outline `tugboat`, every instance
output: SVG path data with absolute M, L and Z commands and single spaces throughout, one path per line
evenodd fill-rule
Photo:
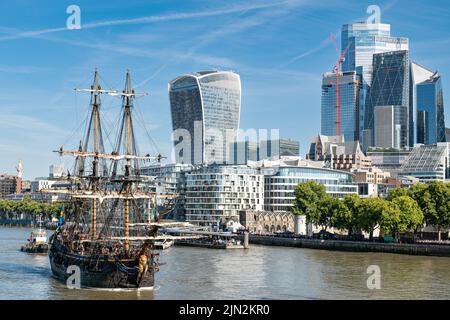
M 47 235 L 46 230 L 44 230 L 41 226 L 41 221 L 39 221 L 39 229 L 37 230 L 33 230 L 30 234 L 30 235 L 28 239 L 28 243 L 22 246 L 21 249 L 22 252 L 30 253 L 35 254 L 47 254 L 48 250 Z
M 162 156 L 139 155 L 134 133 L 133 104 L 135 97 L 144 95 L 136 93 L 132 88 L 130 72 L 127 71 L 125 89 L 121 92 L 110 90 L 104 90 L 100 87 L 98 72 L 96 68 L 93 85 L 88 89 L 75 89 L 79 91 L 90 93 L 91 99 L 84 137 L 77 150 L 66 150 L 62 147 L 55 151 L 61 156 L 73 156 L 75 160 L 74 170 L 64 178 L 70 182 L 70 187 L 66 190 L 43 190 L 43 192 L 67 194 L 68 199 L 64 216 L 57 229 L 50 239 L 49 259 L 53 275 L 61 281 L 66 282 L 71 275 L 74 267 L 79 267 L 81 288 L 124 289 L 151 289 L 154 285 L 154 275 L 159 269 L 159 254 L 154 252 L 154 242 L 168 237 L 158 235 L 158 230 L 161 225 L 157 219 L 153 223 L 147 219 L 151 201 L 156 197 L 165 199 L 163 195 L 157 195 L 149 185 L 152 180 L 140 174 L 140 162 L 161 161 Z M 107 153 L 103 144 L 100 96 L 103 94 L 120 97 L 122 104 L 115 143 L 111 152 Z

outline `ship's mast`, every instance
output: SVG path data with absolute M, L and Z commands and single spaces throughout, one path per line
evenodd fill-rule
M 102 90 L 99 81 L 98 70 L 96 66 L 95 70 L 93 83 L 90 89 L 75 89 L 76 91 L 87 92 L 91 93 L 91 109 L 90 120 L 87 128 L 84 145 L 80 142 L 79 151 L 81 153 L 87 153 L 89 146 L 90 138 L 92 135 L 93 141 L 92 149 L 94 154 L 92 162 L 92 174 L 88 177 L 90 182 L 90 189 L 96 192 L 99 188 L 100 179 L 99 164 L 100 159 L 99 154 L 104 154 L 104 148 L 101 123 L 100 118 L 100 110 L 101 102 L 100 95 L 103 93 L 112 93 L 116 91 Z M 91 214 L 91 238 L 94 239 L 97 237 L 97 199 L 92 199 Z M 85 158 L 81 156 L 77 156 L 78 168 L 78 176 L 83 177 L 85 173 Z M 107 176 L 107 168 L 105 159 L 101 158 L 102 166 L 102 175 Z
M 76 158 L 75 180 L 88 183 L 75 190 L 58 190 L 57 193 L 66 193 L 81 203 L 86 202 L 90 204 L 89 211 L 91 215 L 91 236 L 92 240 L 98 241 L 100 237 L 104 239 L 116 233 L 117 229 L 110 223 L 116 218 L 122 220 L 121 232 L 124 242 L 124 249 L 129 250 L 131 238 L 130 230 L 135 222 L 146 219 L 139 216 L 141 212 L 136 201 L 143 201 L 154 197 L 148 193 L 139 192 L 139 183 L 143 181 L 140 176 L 139 161 L 160 161 L 162 157 L 160 155 L 153 157 L 148 154 L 143 156 L 139 155 L 134 133 L 132 112 L 135 97 L 146 95 L 145 93 L 137 93 L 132 89 L 130 72 L 127 70 L 125 87 L 122 92 L 101 89 L 97 69 L 95 69 L 93 86 L 89 89 L 75 89 L 79 91 L 91 93 L 91 104 L 90 117 L 88 121 L 84 141 L 80 142 L 79 150 L 64 150 L 63 147 L 54 151 L 62 155 L 70 155 Z M 99 96 L 104 93 L 113 96 L 119 96 L 122 100 L 122 114 L 119 125 L 117 139 L 112 153 L 106 153 L 104 149 L 100 116 L 100 110 L 101 102 Z M 97 217 L 101 207 L 106 209 L 110 204 L 109 213 L 105 217 L 102 230 L 97 233 Z M 85 163 L 87 158 L 92 159 L 92 172 L 87 174 Z M 114 215 L 120 202 L 122 214 L 118 217 Z M 108 174 L 107 161 L 112 161 L 111 174 Z M 133 212 L 137 219 L 130 220 Z M 103 200 L 108 200 L 106 205 L 102 206 Z M 119 163 L 122 166 L 119 173 Z
M 131 87 L 131 74 L 127 70 L 125 88 L 122 93 L 112 94 L 122 96 L 123 112 L 115 153 L 119 155 L 121 150 L 122 142 L 125 143 L 123 150 L 126 160 L 124 173 L 122 181 L 122 192 L 125 196 L 124 201 L 123 224 L 124 242 L 124 246 L 127 251 L 129 249 L 130 227 L 130 195 L 132 195 L 133 183 L 139 175 L 138 161 L 137 156 L 137 148 L 134 134 L 132 114 L 133 101 L 136 96 L 146 95 L 144 94 L 137 94 Z M 114 161 L 112 176 L 115 177 L 117 173 L 117 169 L 118 161 Z M 132 159 L 134 159 L 135 165 L 134 171 L 132 169 Z
M 132 119 L 131 116 L 131 108 L 132 96 L 130 95 L 131 91 L 131 80 L 130 73 L 131 72 L 127 71 L 126 80 L 126 88 L 123 92 L 126 94 L 123 98 L 125 102 L 124 110 L 124 114 L 126 123 L 126 155 L 132 155 L 131 144 Z M 125 239 L 124 244 L 126 251 L 129 247 L 129 199 L 124 199 L 124 235 Z M 131 184 L 129 181 L 131 170 L 131 159 L 126 159 L 125 176 L 125 191 L 127 194 L 131 193 Z

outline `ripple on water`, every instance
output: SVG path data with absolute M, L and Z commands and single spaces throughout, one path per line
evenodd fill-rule
M 421 299 L 450 299 L 450 274 L 448 270 L 450 258 L 405 256 L 390 254 L 337 252 L 292 248 L 253 246 L 248 250 L 212 250 L 199 248 L 175 247 L 161 253 L 160 261 L 165 263 L 156 275 L 156 287 L 150 291 L 128 291 L 123 292 L 92 290 L 72 290 L 52 277 L 47 257 L 30 255 L 20 252 L 19 248 L 27 239 L 30 229 L 0 228 L 0 241 L 2 248 L 0 255 L 0 299 L 207 299 Z M 381 272 L 381 290 L 368 290 L 366 282 L 368 277 L 367 270 L 368 265 L 379 265 Z

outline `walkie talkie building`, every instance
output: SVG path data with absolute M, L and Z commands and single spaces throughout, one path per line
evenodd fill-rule
M 241 84 L 239 74 L 227 71 L 204 71 L 181 76 L 169 82 L 169 91 L 174 139 L 175 159 L 176 163 L 197 164 L 222 164 L 232 162 L 231 155 L 239 126 L 241 97 Z

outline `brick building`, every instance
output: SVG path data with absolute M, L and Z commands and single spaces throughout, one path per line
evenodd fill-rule
M 6 195 L 15 194 L 21 193 L 22 189 L 22 179 L 16 176 L 9 175 L 5 174 L 0 174 L 0 197 L 2 198 L 6 196 Z

